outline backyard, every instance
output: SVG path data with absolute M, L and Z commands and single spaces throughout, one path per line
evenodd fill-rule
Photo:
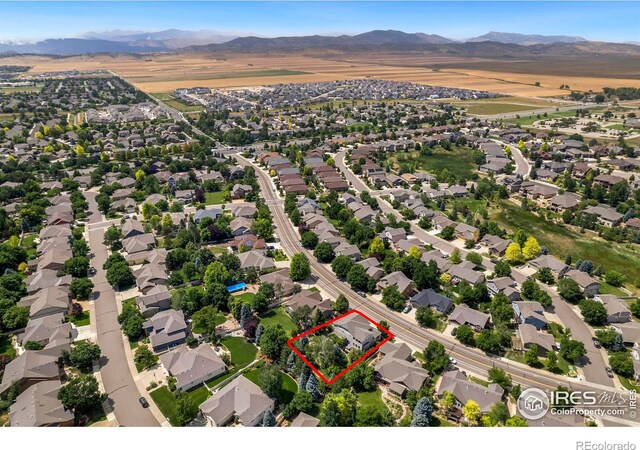
M 289 403 L 293 398 L 298 389 L 295 381 L 287 374 L 283 373 L 281 379 L 281 391 L 279 396 L 278 401 L 280 405 L 285 405 Z M 260 372 L 265 368 L 259 368 L 248 371 L 244 375 L 245 377 L 254 383 L 262 388 L 260 381 Z
M 164 416 L 168 419 L 172 426 L 181 426 L 176 416 L 177 402 L 172 391 L 171 392 L 167 386 L 163 386 L 150 392 L 150 395 Z M 201 386 L 185 393 L 192 398 L 195 404 L 199 405 L 205 401 L 211 394 L 205 386 Z
M 224 193 L 221 191 L 217 192 L 206 192 L 205 195 L 205 204 L 208 205 L 213 205 L 220 204 L 224 203 Z
M 11 337 L 8 335 L 0 335 L 0 354 L 1 356 L 5 356 L 14 357 L 16 353 L 16 351 L 12 345 L 11 342 Z
M 248 342 L 245 338 L 239 337 L 226 337 L 221 340 L 221 344 L 231 353 L 231 360 L 233 365 L 233 369 L 222 375 L 206 383 L 211 389 L 231 377 L 254 361 L 257 354 L 257 348 L 252 344 Z
M 279 307 L 274 309 L 263 315 L 260 319 L 261 324 L 266 327 L 269 325 L 280 324 L 287 334 L 291 336 L 297 329 L 295 325 L 286 312 L 284 307 Z
M 384 411 L 388 410 L 387 406 L 382 399 L 381 391 L 378 387 L 376 390 L 369 392 L 363 392 L 358 394 L 358 403 L 362 406 L 372 406 L 379 410 Z

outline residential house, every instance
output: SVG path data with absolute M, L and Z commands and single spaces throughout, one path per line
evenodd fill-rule
M 589 297 L 594 297 L 598 292 L 600 288 L 600 283 L 594 279 L 588 274 L 585 272 L 573 269 L 575 270 L 570 270 L 565 274 L 565 278 L 569 278 L 577 282 L 581 289 L 584 294 Z
M 570 267 L 553 256 L 549 255 L 542 255 L 528 262 L 529 266 L 537 270 L 544 268 L 548 268 L 553 273 L 555 280 L 562 278 L 569 271 Z
M 383 290 L 388 287 L 395 286 L 401 294 L 406 297 L 411 295 L 415 289 L 415 285 L 404 273 L 399 271 L 395 271 L 385 276 L 379 280 L 377 284 L 379 289 Z
M 333 312 L 331 299 L 323 299 L 321 294 L 322 293 L 308 290 L 304 290 L 294 295 L 286 302 L 286 309 L 290 315 L 301 307 L 305 306 L 309 308 L 311 312 L 311 317 L 315 317 L 316 311 L 320 311 L 326 318 L 332 317 Z
M 291 422 L 290 427 L 316 427 L 320 424 L 320 420 L 301 411 L 296 418 Z
M 466 324 L 471 326 L 478 331 L 488 327 L 490 320 L 490 315 L 473 309 L 464 304 L 455 305 L 455 308 L 449 317 L 450 322 L 460 325 Z
M 188 327 L 185 321 L 183 311 L 170 310 L 159 312 L 147 321 L 143 323 L 143 329 L 150 339 L 151 346 L 154 352 L 160 352 L 181 344 L 185 343 L 188 333 Z
M 473 270 L 474 263 L 473 265 L 472 263 L 467 262 L 456 265 L 452 265 L 448 272 L 452 279 L 452 283 L 455 284 L 459 283 L 461 281 L 465 281 L 473 285 L 484 283 L 485 279 L 484 273 Z
M 516 318 L 520 324 L 527 324 L 533 326 L 538 330 L 546 329 L 550 323 L 544 315 L 544 308 L 539 302 L 533 301 L 517 301 L 512 303 L 512 307 L 514 311 Z
M 75 414 L 71 411 L 66 409 L 58 397 L 59 392 L 62 386 L 61 382 L 56 379 L 50 380 L 42 381 L 27 388 L 16 398 L 14 403 L 10 406 L 9 415 L 9 423 L 11 427 L 39 427 L 72 426 L 74 422 Z
M 436 397 L 441 399 L 445 392 L 450 392 L 456 398 L 455 408 L 461 410 L 470 399 L 477 403 L 482 414 L 488 413 L 494 404 L 502 402 L 502 398 L 504 394 L 504 389 L 497 384 L 492 382 L 487 388 L 468 379 L 466 375 L 457 370 L 445 372 L 439 380 L 437 384 Z
M 602 303 L 607 311 L 607 323 L 620 323 L 629 322 L 631 319 L 631 313 L 623 301 L 618 298 L 614 295 L 602 294 L 598 294 L 594 299 Z
M 541 332 L 534 325 L 526 323 L 521 323 L 518 328 L 518 337 L 524 350 L 531 348 L 531 346 L 536 345 L 540 356 L 545 356 L 548 352 L 557 350 L 557 345 L 554 338 L 551 334 Z
M 355 348 L 360 351 L 365 351 L 374 346 L 376 341 L 383 334 L 379 329 L 365 318 L 356 313 L 352 313 L 334 322 L 334 330 L 336 334 L 344 338 L 349 342 L 349 346 Z
M 376 363 L 374 367 L 377 378 L 384 384 L 388 386 L 390 391 L 402 397 L 408 391 L 416 391 L 420 390 L 429 378 L 429 372 L 421 367 L 418 363 L 414 362 L 409 348 L 404 344 L 393 344 L 389 342 L 384 345 L 380 350 L 384 355 L 380 361 Z M 409 349 L 408 354 L 407 358 L 407 349 Z
M 261 272 L 272 269 L 276 267 L 274 262 L 272 258 L 268 257 L 264 251 L 256 250 L 251 250 L 239 254 L 238 257 L 240 261 L 240 267 L 243 269 L 247 269 L 251 268 L 255 269 L 259 272 Z
M 448 315 L 453 310 L 454 304 L 453 300 L 441 294 L 440 294 L 429 288 L 430 289 L 424 289 L 410 298 L 410 303 L 415 307 L 431 307 L 444 315 Z
M 186 346 L 182 346 L 176 349 L 170 351 L 160 356 L 160 361 L 170 376 L 176 378 L 176 388 L 183 391 L 186 391 L 222 374 L 226 371 L 226 365 L 209 344 L 204 343 L 193 349 Z
M 144 318 L 149 318 L 161 311 L 168 310 L 171 306 L 172 294 L 165 285 L 160 284 L 155 286 L 148 290 L 146 294 L 136 297 L 136 303 Z
M 214 393 L 210 398 L 200 405 L 200 410 L 211 426 L 222 426 L 233 423 L 247 427 L 259 426 L 262 422 L 265 412 L 273 410 L 275 403 L 255 384 L 242 375 L 240 375 L 228 384 Z
M 266 274 L 260 276 L 260 283 L 268 283 L 273 285 L 276 297 L 280 298 L 281 297 L 287 296 L 292 294 L 294 290 L 294 284 L 290 277 L 289 273 L 289 269 L 282 269 L 277 271 Z

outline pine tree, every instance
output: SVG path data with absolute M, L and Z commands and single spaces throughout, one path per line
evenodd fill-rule
M 261 324 L 259 324 L 256 330 L 255 337 L 255 342 L 259 343 L 260 339 L 260 337 L 264 331 L 264 326 Z
M 320 394 L 318 390 L 318 386 L 316 377 L 312 374 L 311 374 L 305 386 L 306 391 L 307 391 L 312 395 L 313 399 L 317 401 L 320 397 Z
M 298 381 L 298 389 L 301 390 L 305 389 L 307 382 L 309 378 L 309 374 L 307 368 L 305 367 L 302 372 Z
M 245 320 L 251 316 L 251 312 L 246 304 L 243 304 L 241 309 L 240 318 L 240 325 L 244 330 Z
M 433 411 L 433 407 L 431 401 L 426 397 L 422 397 L 417 403 L 414 409 L 413 414 L 413 418 L 411 424 L 412 427 L 429 427 L 430 422 Z
M 276 423 L 276 419 L 271 410 L 267 410 L 263 417 L 262 426 L 265 427 L 274 427 Z
M 296 356 L 294 352 L 292 351 L 289 355 L 286 365 L 287 369 L 289 372 L 293 371 L 296 361 Z

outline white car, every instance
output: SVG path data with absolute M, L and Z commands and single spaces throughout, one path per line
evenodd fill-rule
M 457 364 L 457 360 L 451 356 L 449 356 L 449 360 L 451 364 L 455 365 Z

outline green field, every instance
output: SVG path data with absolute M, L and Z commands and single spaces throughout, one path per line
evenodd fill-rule
M 213 205 L 220 204 L 224 203 L 224 196 L 223 192 L 208 192 L 206 193 L 205 194 L 205 204 L 208 205 Z
M 0 335 L 0 355 L 6 356 L 13 357 L 16 355 L 16 351 L 11 344 L 11 340 L 10 336 L 6 335 Z
M 86 326 L 90 324 L 90 315 L 89 311 L 83 311 L 81 315 L 82 316 L 78 318 L 71 316 L 68 317 L 69 321 L 74 324 L 78 327 Z
M 529 115 L 522 114 L 519 118 L 513 118 L 505 119 L 505 121 L 510 123 L 519 124 L 522 126 L 529 126 L 536 122 L 540 120 L 550 121 L 550 120 L 568 117 L 575 117 L 576 111 L 574 110 L 570 110 L 566 111 L 562 111 L 547 113 L 547 118 L 541 113 L 539 118 L 537 114 Z M 595 112 L 601 109 L 592 109 L 589 111 Z
M 472 157 L 472 153 L 470 148 L 465 146 L 454 146 L 449 152 L 440 147 L 435 147 L 432 154 L 428 156 L 421 156 L 419 152 L 415 151 L 409 152 L 399 152 L 389 159 L 394 163 L 394 168 L 398 168 L 400 164 L 404 163 L 409 164 L 415 164 L 415 169 L 433 173 L 439 173 L 445 168 L 450 172 L 459 177 L 471 178 L 476 169 L 476 165 Z
M 257 353 L 257 348 L 242 337 L 230 337 L 226 337 L 221 340 L 221 344 L 231 352 L 231 359 L 233 366 L 237 369 L 245 367 L 249 364 L 254 361 Z
M 16 87 L 2 87 L 0 88 L 0 92 L 7 94 L 14 93 L 38 92 L 40 92 L 41 91 L 43 86 L 18 86 Z
M 384 411 L 389 409 L 382 399 L 380 389 L 376 387 L 376 390 L 371 392 L 363 392 L 358 394 L 358 403 L 362 406 L 371 406 Z
M 279 307 L 275 309 L 270 311 L 264 315 L 260 318 L 260 322 L 265 326 L 276 324 L 280 324 L 287 334 L 291 336 L 297 329 L 295 325 L 288 315 L 283 307 Z
M 285 405 L 289 403 L 293 398 L 298 389 L 295 381 L 287 374 L 283 374 L 281 380 L 281 394 L 278 399 L 278 403 L 281 405 Z M 249 371 L 244 374 L 245 377 L 254 383 L 262 388 L 260 381 L 260 372 L 265 369 L 264 368 L 254 369 Z
M 507 201 L 503 201 L 499 204 L 501 208 L 490 212 L 491 219 L 511 232 L 521 229 L 536 237 L 540 244 L 546 246 L 554 256 L 563 261 L 569 253 L 574 261 L 580 260 L 592 260 L 594 267 L 601 266 L 605 272 L 612 269 L 624 273 L 630 286 L 640 275 L 640 250 L 636 245 L 631 249 L 622 244 L 604 241 L 592 233 L 580 234 L 558 224 L 546 220 Z
M 164 416 L 168 419 L 172 426 L 179 426 L 180 424 L 177 419 L 176 414 L 176 410 L 177 404 L 172 392 L 165 385 L 149 393 Z

